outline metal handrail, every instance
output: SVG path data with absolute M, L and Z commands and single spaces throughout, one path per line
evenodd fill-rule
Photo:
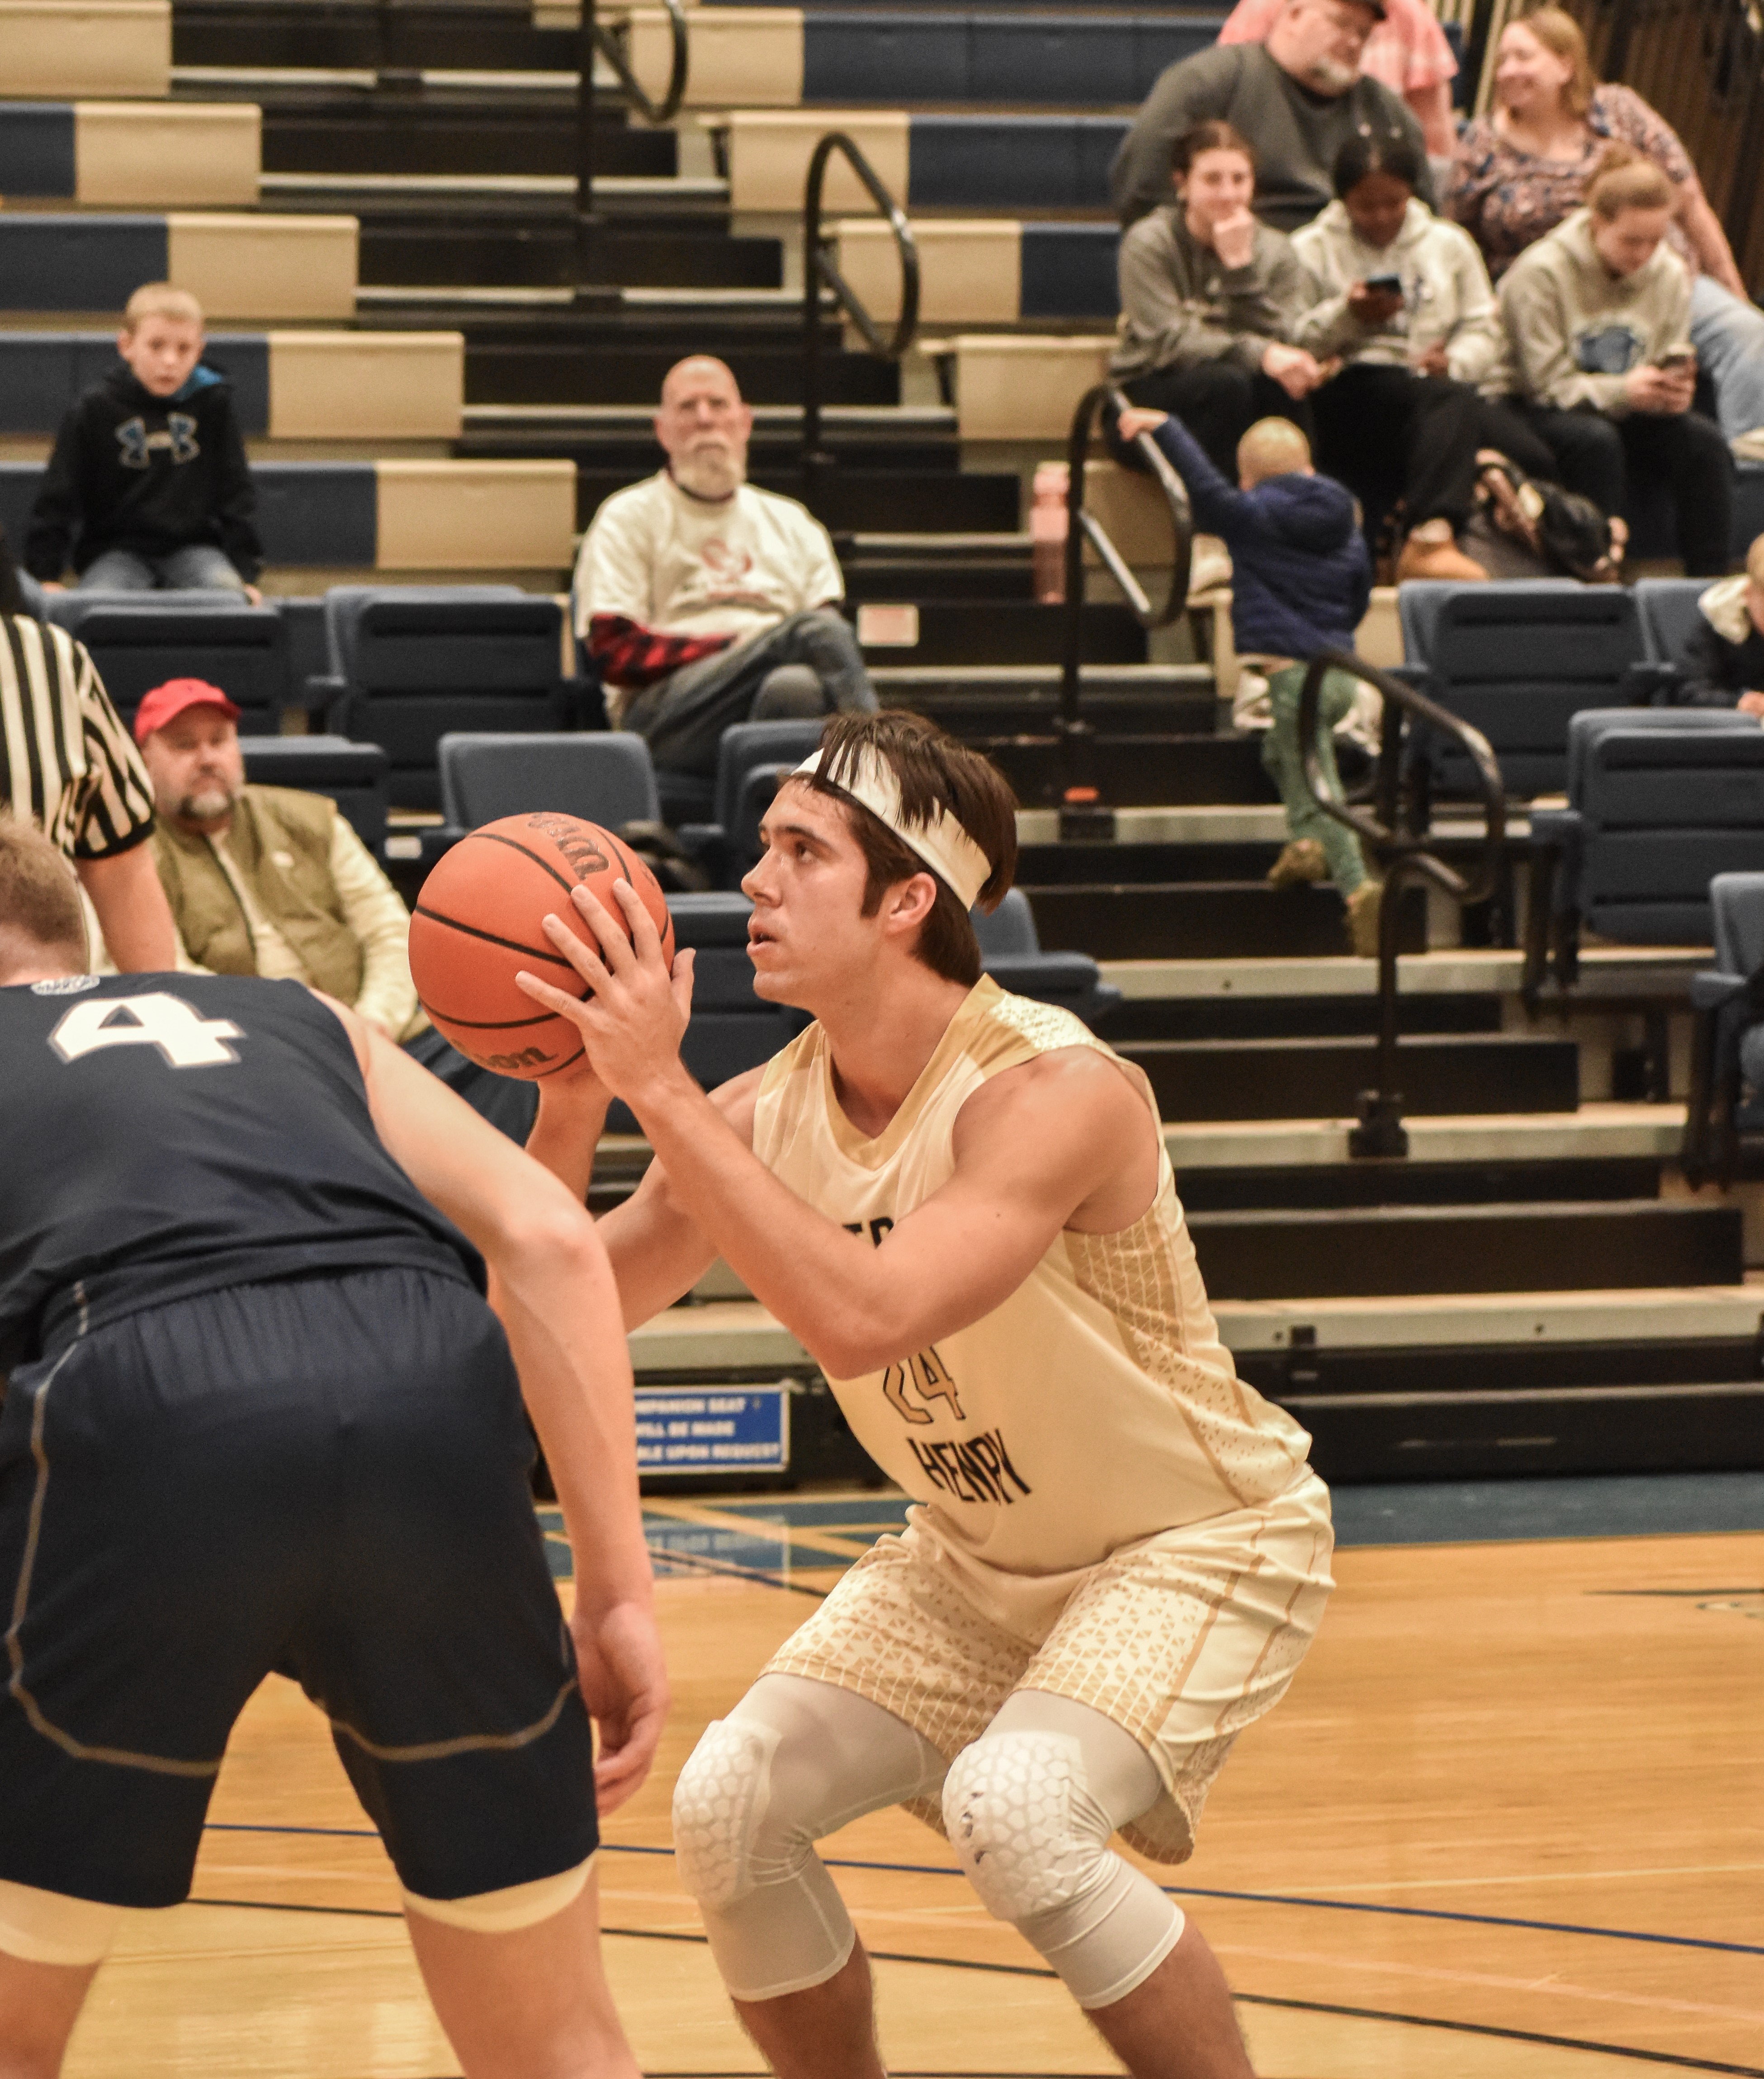
M 627 102 L 634 106 L 652 128 L 669 123 L 681 107 L 688 78 L 689 48 L 687 19 L 679 0 L 658 0 L 668 14 L 671 47 L 671 72 L 661 102 L 653 102 L 633 73 L 617 34 L 595 21 L 595 45 L 619 77 Z
M 668 85 L 659 102 L 652 101 L 636 77 L 617 37 L 598 21 L 595 0 L 582 0 L 578 42 L 576 190 L 574 207 L 575 257 L 575 285 L 579 300 L 592 299 L 596 250 L 600 225 L 594 197 L 596 157 L 596 59 L 604 56 L 619 78 L 622 96 L 653 126 L 667 123 L 678 111 L 686 90 L 690 62 L 687 20 L 679 0 L 659 0 L 667 10 L 671 40 L 671 62 Z
M 804 273 L 802 311 L 802 447 L 800 466 L 805 492 L 812 493 L 834 459 L 821 449 L 822 288 L 831 289 L 836 305 L 851 318 L 873 354 L 897 361 L 907 352 L 917 332 L 920 295 L 920 266 L 916 240 L 906 218 L 858 144 L 845 132 L 832 132 L 821 136 L 811 157 L 805 183 L 803 224 Z M 889 224 L 901 266 L 901 291 L 899 312 L 892 336 L 886 342 L 859 296 L 842 275 L 822 235 L 823 190 L 828 165 L 835 151 L 844 157 Z
M 1105 382 L 1089 390 L 1076 408 L 1068 434 L 1062 672 L 1058 727 L 1064 749 L 1066 793 L 1081 785 L 1081 747 L 1091 732 L 1080 710 L 1085 592 L 1083 544 L 1090 542 L 1141 624 L 1149 630 L 1170 625 L 1185 611 L 1190 578 L 1193 536 L 1192 514 L 1186 486 L 1151 435 L 1142 432 L 1132 443 L 1168 504 L 1175 541 L 1168 594 L 1161 608 L 1155 608 L 1101 522 L 1085 509 L 1085 467 L 1094 429 L 1104 412 L 1130 409 L 1128 400 L 1115 386 Z
M 1355 1157 L 1405 1157 L 1409 1139 L 1402 1123 L 1402 1094 L 1396 1086 L 1398 1041 L 1398 939 L 1402 892 L 1406 886 L 1429 881 L 1463 906 L 1493 894 L 1501 879 L 1506 811 L 1504 782 L 1492 750 L 1482 733 L 1403 681 L 1346 653 L 1327 649 L 1311 659 L 1302 686 L 1297 725 L 1305 783 L 1323 812 L 1376 846 L 1384 866 L 1384 889 L 1379 916 L 1379 1026 L 1375 1088 L 1359 1093 L 1359 1125 L 1349 1132 L 1349 1153 Z M 1476 774 L 1486 824 L 1475 869 L 1462 875 L 1427 848 L 1427 837 L 1399 828 L 1398 805 L 1406 735 L 1416 722 L 1452 737 L 1468 755 Z M 1383 699 L 1383 723 L 1373 798 L 1377 813 L 1338 800 L 1329 789 L 1321 764 L 1318 726 L 1322 680 L 1331 669 L 1350 675 L 1374 687 Z

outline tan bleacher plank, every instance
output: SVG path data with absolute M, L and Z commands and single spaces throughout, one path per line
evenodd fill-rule
M 0 51 L 4 53 L 2 93 L 11 98 L 71 98 L 86 95 L 164 96 L 169 91 L 171 61 L 171 9 L 169 0 L 0 0 Z
M 81 203 L 123 207 L 250 205 L 257 203 L 261 167 L 261 109 L 249 103 L 181 104 L 82 100 L 75 105 L 76 192 Z
M 963 441 L 1064 440 L 1074 411 L 1084 392 L 1106 376 L 1112 341 L 1108 338 L 998 334 L 961 334 L 955 338 L 959 428 Z
M 562 571 L 571 563 L 575 520 L 575 470 L 566 460 L 457 461 L 395 459 L 378 464 L 378 559 L 381 568 L 407 571 L 547 569 Z
M 904 199 L 907 187 L 909 119 L 905 111 L 744 109 L 731 112 L 729 122 L 729 207 L 737 212 L 801 212 L 809 161 L 820 138 L 830 131 L 844 132 L 858 144 L 891 195 Z M 828 211 L 867 211 L 872 207 L 868 195 L 842 158 L 830 167 L 823 197 Z
M 969 324 L 1014 322 L 1021 303 L 1021 225 L 1005 219 L 921 219 L 911 223 L 920 264 L 920 322 Z M 878 218 L 842 220 L 835 226 L 838 266 L 845 278 L 878 322 L 891 322 L 899 315 L 902 273 L 891 228 Z
M 465 340 L 458 333 L 392 333 L 274 330 L 270 333 L 270 437 L 273 439 L 454 439 L 462 431 Z
M 797 8 L 716 6 L 694 15 L 690 32 L 688 77 L 683 106 L 700 109 L 796 107 L 801 101 L 804 72 L 802 10 Z M 629 10 L 630 62 L 638 78 L 652 98 L 658 100 L 667 87 L 673 56 L 670 18 L 662 7 L 636 7 Z
M 173 212 L 168 215 L 170 276 L 199 299 L 210 321 L 353 318 L 357 273 L 358 224 L 353 216 Z
M 1351 955 L 1295 959 L 1278 957 L 1186 960 L 1152 959 L 1102 961 L 1104 977 L 1134 999 L 1216 996 L 1288 997 L 1377 994 L 1377 964 Z M 1643 994 L 1684 984 L 1690 975 L 1710 964 L 1711 948 L 1589 947 L 1582 948 L 1578 999 L 1594 1008 L 1600 994 Z M 1399 961 L 1399 994 L 1518 993 L 1524 955 L 1509 948 L 1458 948 L 1402 956 Z

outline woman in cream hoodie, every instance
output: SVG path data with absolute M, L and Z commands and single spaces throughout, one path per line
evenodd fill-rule
M 1483 571 L 1456 550 L 1453 538 L 1473 510 L 1478 450 L 1495 446 L 1531 475 L 1556 476 L 1550 450 L 1503 399 L 1508 385 L 1503 329 L 1486 267 L 1474 243 L 1462 228 L 1439 219 L 1415 195 L 1421 162 L 1411 142 L 1400 134 L 1367 133 L 1349 139 L 1333 169 L 1336 200 L 1292 239 L 1319 297 L 1298 328 L 1297 339 L 1325 366 L 1340 365 L 1314 397 L 1320 465 L 1355 491 L 1373 530 L 1400 496 L 1409 531 L 1398 567 L 1398 577 L 1480 578 Z
M 1680 554 L 1689 575 L 1722 575 L 1729 564 L 1733 468 L 1719 428 L 1692 409 L 1697 364 L 1688 338 L 1691 287 L 1684 264 L 1665 241 L 1675 199 L 1666 174 L 1625 146 L 1612 145 L 1588 186 L 1586 204 L 1521 253 L 1503 278 L 1499 297 L 1511 346 L 1517 386 L 1532 425 L 1556 454 L 1563 481 L 1612 513 L 1624 509 L 1630 478 L 1662 481 L 1676 508 Z

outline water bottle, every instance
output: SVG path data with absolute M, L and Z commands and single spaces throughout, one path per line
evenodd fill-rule
M 1062 462 L 1039 463 L 1034 475 L 1030 527 L 1032 545 L 1033 579 L 1036 599 L 1043 603 L 1059 604 L 1065 598 L 1065 559 L 1068 526 L 1067 500 L 1069 477 L 1068 466 Z

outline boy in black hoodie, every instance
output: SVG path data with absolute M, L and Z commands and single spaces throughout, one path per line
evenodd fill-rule
M 24 566 L 48 591 L 57 591 L 70 557 L 82 588 L 130 590 L 219 588 L 244 591 L 255 604 L 261 554 L 253 520 L 256 498 L 228 382 L 200 362 L 205 341 L 202 311 L 194 299 L 167 282 L 138 289 L 128 303 L 117 344 L 123 363 L 78 399 L 64 419 L 35 505 L 25 549 Z
M 1351 651 L 1371 594 L 1371 569 L 1355 500 L 1341 484 L 1315 471 L 1305 435 L 1285 418 L 1264 419 L 1245 433 L 1238 450 L 1239 487 L 1230 486 L 1177 416 L 1135 407 L 1122 415 L 1118 432 L 1123 441 L 1150 432 L 1188 487 L 1195 525 L 1223 538 L 1232 558 L 1232 623 L 1239 659 L 1265 675 L 1273 719 L 1264 740 L 1263 761 L 1282 796 L 1290 840 L 1268 880 L 1275 887 L 1331 877 L 1344 899 L 1351 943 L 1359 954 L 1376 954 L 1382 884 L 1369 876 L 1356 834 L 1320 809 L 1304 781 L 1296 724 L 1307 661 L 1321 648 Z M 1333 671 L 1324 676 L 1319 708 L 1319 756 L 1331 791 L 1340 797 L 1331 734 L 1356 705 L 1359 681 Z

